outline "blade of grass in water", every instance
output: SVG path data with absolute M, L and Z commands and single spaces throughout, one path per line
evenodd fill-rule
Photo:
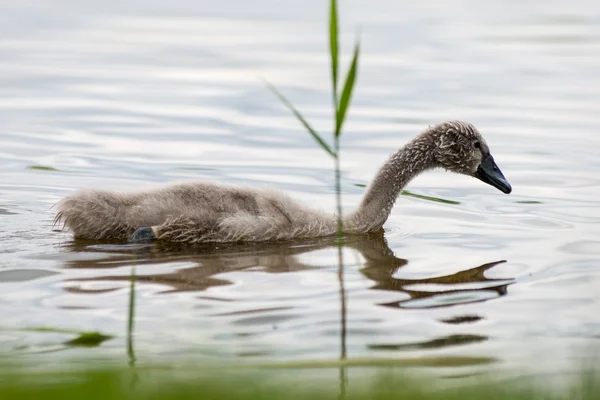
M 105 341 L 109 340 L 114 337 L 109 335 L 104 335 L 98 332 L 85 332 L 76 338 L 63 343 L 68 346 L 87 347 L 96 347 Z
M 76 338 L 62 343 L 68 346 L 73 346 L 94 347 L 98 346 L 105 341 L 114 338 L 110 335 L 106 335 L 96 331 L 79 331 L 75 330 L 51 327 L 33 327 L 21 329 L 24 331 L 41 332 L 53 333 L 70 334 L 78 335 Z
M 69 329 L 51 327 L 47 327 L 41 326 L 42 327 L 37 327 L 23 328 L 22 331 L 43 332 L 57 333 L 76 334 L 80 334 L 85 333 L 85 331 L 81 331 Z
M 351 98 L 357 73 L 357 68 L 360 50 L 360 45 L 358 41 L 355 46 L 353 58 L 346 79 L 340 100 L 338 109 L 336 115 L 336 125 L 335 136 L 340 137 L 342 127 Z
M 447 204 L 451 204 L 456 205 L 461 204 L 461 203 L 457 201 L 444 199 L 435 197 L 417 194 L 406 190 L 401 191 L 401 195 L 432 201 Z M 365 184 L 355 183 L 354 186 L 362 188 L 366 188 L 368 186 Z
M 92 172 L 86 171 L 78 171 L 68 170 L 58 169 L 53 167 L 40 165 L 30 165 L 25 167 L 25 169 L 36 171 L 58 172 L 65 173 L 76 173 L 81 174 L 90 173 Z
M 422 195 L 413 193 L 406 190 L 402 190 L 404 191 L 401 191 L 401 195 L 408 196 L 425 200 L 448 204 L 449 204 L 457 205 L 461 203 L 457 201 L 443 199 L 430 196 Z
M 288 99 L 281 94 L 273 85 L 268 82 L 266 82 L 267 85 L 272 92 L 278 97 L 281 102 L 289 108 L 296 117 L 319 144 L 322 148 L 332 156 L 335 157 L 336 155 L 335 153 L 330 147 L 321 137 L 310 125 L 304 118 L 295 108 Z
M 130 288 L 128 310 L 127 338 L 127 351 L 129 362 L 130 367 L 134 367 L 136 359 L 133 344 L 133 334 L 134 326 L 135 306 L 135 267 L 132 267 L 130 279 Z
M 50 171 L 59 172 L 59 170 L 53 167 L 37 165 L 33 165 L 31 166 L 27 166 L 26 169 L 42 171 Z

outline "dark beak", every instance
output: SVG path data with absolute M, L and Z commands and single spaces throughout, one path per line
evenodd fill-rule
M 511 185 L 510 185 L 495 162 L 491 154 L 487 154 L 489 155 L 484 156 L 483 160 L 481 164 L 476 171 L 475 176 L 482 181 L 498 189 L 504 193 L 507 194 L 511 193 L 512 189 Z

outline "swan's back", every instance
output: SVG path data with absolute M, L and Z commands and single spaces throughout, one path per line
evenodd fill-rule
M 57 222 L 61 221 L 72 230 L 76 238 L 87 239 L 126 239 L 140 227 L 170 226 L 169 232 L 163 232 L 163 239 L 191 242 L 206 241 L 261 240 L 284 239 L 306 235 L 316 229 L 323 233 L 332 226 L 331 217 L 303 207 L 284 194 L 268 190 L 203 183 L 184 183 L 142 192 L 124 194 L 95 190 L 86 190 L 77 192 L 60 201 Z

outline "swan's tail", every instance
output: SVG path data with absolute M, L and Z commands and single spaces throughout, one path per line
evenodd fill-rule
M 128 206 L 118 194 L 103 191 L 85 190 L 70 195 L 58 203 L 58 212 L 54 220 L 54 225 L 62 226 L 71 230 L 75 238 L 99 240 L 108 239 L 126 239 L 140 226 L 132 226 L 126 217 Z

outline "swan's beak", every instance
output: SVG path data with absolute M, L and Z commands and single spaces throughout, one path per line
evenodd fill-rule
M 511 193 L 512 189 L 511 185 L 510 185 L 495 162 L 491 154 L 488 153 L 488 155 L 484 157 L 481 164 L 476 171 L 475 176 L 482 181 L 498 189 L 504 193 L 507 194 Z

